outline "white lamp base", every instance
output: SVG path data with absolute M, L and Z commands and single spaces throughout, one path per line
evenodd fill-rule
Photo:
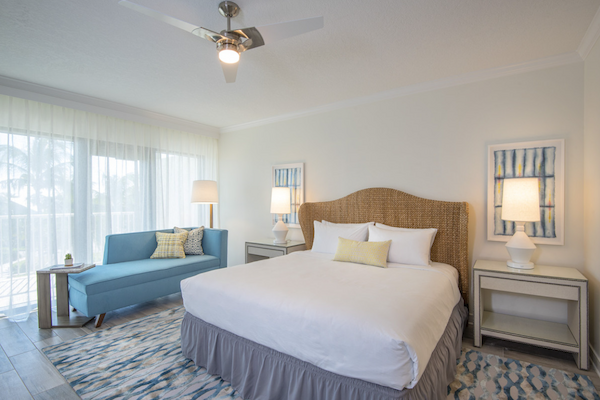
M 530 262 L 530 260 L 536 248 L 535 244 L 531 240 L 524 231 L 524 222 L 516 222 L 516 231 L 512 238 L 506 243 L 506 247 L 511 257 L 511 260 L 507 261 L 507 265 L 512 268 L 521 269 L 534 269 L 534 263 Z
M 511 267 L 509 268 L 522 269 L 526 269 L 524 270 L 533 269 L 534 267 L 534 263 L 530 262 L 525 264 L 521 263 L 517 263 L 510 260 L 508 261 L 507 262 L 507 266 Z
M 275 226 L 274 225 L 273 231 L 275 238 L 276 239 L 272 243 L 279 244 L 286 244 L 287 242 L 286 237 L 288 232 L 288 228 L 282 220 L 282 215 L 279 215 L 278 221 Z

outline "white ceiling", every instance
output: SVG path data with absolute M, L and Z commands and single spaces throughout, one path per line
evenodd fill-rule
M 257 26 L 320 15 L 324 16 L 326 28 L 248 51 L 242 54 L 236 83 L 225 84 L 214 44 L 171 26 L 117 5 L 118 0 L 0 0 L 0 75 L 140 108 L 220 128 L 252 122 L 433 80 L 573 52 L 577 49 L 600 5 L 600 0 L 378 0 L 374 1 L 354 0 L 235 0 L 243 11 L 232 22 L 232 28 Z M 217 11 L 220 0 L 131 0 L 183 20 L 217 31 L 224 29 L 226 21 Z

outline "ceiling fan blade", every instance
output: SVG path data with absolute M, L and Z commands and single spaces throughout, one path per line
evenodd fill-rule
M 262 37 L 264 43 L 268 44 L 274 41 L 284 39 L 306 33 L 315 30 L 320 29 L 324 27 L 324 18 L 322 17 L 316 17 L 280 23 L 256 27 Z
M 213 42 L 217 42 L 220 39 L 225 37 L 220 34 L 212 31 L 175 18 L 152 9 L 126 0 L 121 0 L 118 4 L 148 16 L 167 23 L 171 25 L 189 32 L 203 38 Z
M 171 25 L 192 33 L 195 30 L 199 28 L 199 27 L 184 21 L 175 18 L 144 6 L 136 4 L 126 0 L 121 0 L 118 4 L 148 16 L 167 23 Z
M 255 27 L 240 29 L 233 31 L 240 36 L 247 39 L 242 44 L 238 45 L 239 51 L 244 51 L 261 46 L 265 44 L 262 36 L 259 31 Z
M 205 28 L 199 27 L 190 32 L 200 37 L 216 43 L 217 42 L 221 39 L 227 39 L 227 38 L 219 33 L 210 30 Z
M 221 61 L 221 64 L 223 71 L 225 77 L 226 83 L 234 83 L 236 79 L 237 71 L 239 63 L 239 62 L 231 64 L 227 63 L 225 63 Z

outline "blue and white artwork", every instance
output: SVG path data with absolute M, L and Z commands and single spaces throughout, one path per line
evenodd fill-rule
M 508 240 L 515 232 L 515 223 L 511 221 L 505 221 L 501 219 L 502 209 L 503 186 L 505 178 L 538 178 L 540 209 L 540 221 L 525 223 L 525 230 L 528 236 L 538 243 L 553 244 L 562 244 L 562 234 L 563 214 L 563 140 L 554 140 L 508 145 L 502 145 L 490 146 L 489 157 L 490 179 L 494 187 L 488 189 L 488 201 L 494 204 L 487 209 L 493 215 L 488 215 L 488 231 L 488 239 L 495 240 Z
M 283 214 L 283 222 L 287 224 L 290 227 L 299 227 L 298 210 L 300 206 L 304 201 L 304 163 L 299 163 L 293 164 L 278 165 L 273 167 L 272 187 L 290 187 L 290 196 L 291 214 Z M 278 216 L 273 213 L 273 225 L 278 221 Z

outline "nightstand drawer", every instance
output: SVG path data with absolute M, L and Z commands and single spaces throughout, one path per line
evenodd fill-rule
M 285 250 L 276 250 L 263 248 L 259 247 L 249 246 L 247 248 L 247 253 L 250 254 L 255 255 L 272 258 L 285 255 Z
M 528 281 L 521 281 L 514 278 L 510 279 L 485 276 L 482 276 L 480 282 L 480 288 L 494 290 L 553 298 L 577 301 L 580 298 L 579 287 L 557 284 L 539 283 Z

